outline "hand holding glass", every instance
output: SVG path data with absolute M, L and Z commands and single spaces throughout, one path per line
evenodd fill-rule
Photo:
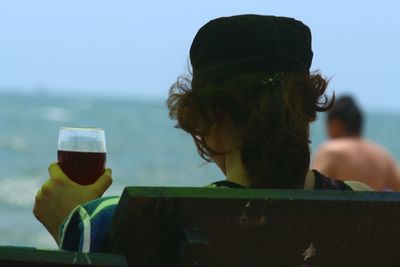
M 60 129 L 58 143 L 58 161 L 61 168 L 66 175 L 73 181 L 82 185 L 86 185 L 94 183 L 105 172 L 106 154 L 106 146 L 104 129 L 96 128 L 78 128 L 62 127 Z

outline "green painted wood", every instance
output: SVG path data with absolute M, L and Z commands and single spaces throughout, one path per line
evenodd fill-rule
M 0 266 L 9 267 L 34 267 L 38 266 L 43 267 L 84 267 L 88 266 L 109 267 L 122 267 L 127 266 L 126 261 L 124 256 L 118 255 L 95 253 L 82 253 L 53 250 L 43 250 L 25 247 L 16 247 L 0 246 Z
M 125 189 L 113 222 L 113 229 L 110 233 L 108 250 L 113 253 L 125 255 L 129 266 L 362 266 L 400 266 L 400 250 L 398 244 L 400 240 L 400 194 L 396 193 L 325 191 L 190 188 L 130 187 Z
M 249 199 L 265 199 L 267 198 L 272 200 L 277 199 L 310 200 L 332 200 L 371 201 L 400 201 L 400 192 L 365 192 L 345 191 L 323 190 L 294 190 L 272 189 L 239 189 L 217 188 L 205 188 L 183 187 L 126 187 L 124 190 L 123 195 L 128 196 L 156 198 L 168 197 L 181 198 L 222 198 Z

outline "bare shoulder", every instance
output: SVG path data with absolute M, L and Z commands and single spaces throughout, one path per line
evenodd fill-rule
M 336 140 L 331 140 L 324 143 L 319 147 L 315 154 L 315 157 L 322 156 L 332 156 L 339 157 L 342 155 L 346 154 L 346 152 L 354 146 L 353 142 L 348 141 L 350 140 L 344 139 L 338 139 Z
M 312 164 L 312 168 L 318 170 L 322 173 L 331 177 L 338 177 L 343 176 L 343 170 L 349 163 L 354 161 L 354 154 L 358 151 L 357 147 L 357 143 L 354 139 L 342 138 L 340 139 L 336 139 L 330 140 L 326 142 L 320 146 L 313 156 Z M 342 168 L 338 168 L 339 165 Z
M 325 155 L 336 156 L 342 156 L 346 157 L 350 155 L 357 155 L 358 158 L 361 153 L 366 153 L 372 155 L 378 156 L 385 158 L 391 158 L 391 156 L 387 150 L 383 147 L 377 144 L 367 140 L 360 138 L 339 138 L 341 139 L 336 139 L 328 141 L 321 145 L 321 147 L 317 150 L 316 154 L 321 153 Z
M 314 156 L 314 161 L 319 161 L 321 157 L 324 161 L 329 160 L 333 160 L 337 162 L 340 161 L 343 163 L 347 163 L 351 162 L 353 164 L 357 163 L 359 165 L 366 167 L 364 163 L 368 163 L 374 166 L 380 165 L 381 167 L 390 165 L 395 164 L 393 158 L 387 150 L 383 147 L 377 144 L 367 140 L 360 138 L 342 138 L 340 139 L 331 140 L 323 144 L 316 152 Z
M 344 146 L 341 141 L 336 140 L 332 140 L 326 142 L 320 146 L 313 156 L 312 164 L 312 168 L 317 170 L 331 177 L 337 177 L 337 170 L 336 166 L 342 161 L 343 161 L 343 157 L 346 153 L 343 152 Z
M 396 161 L 387 149 L 380 145 L 367 140 L 363 140 L 362 145 L 362 147 L 360 147 L 359 151 L 365 155 L 369 155 L 370 161 L 370 162 L 374 162 L 380 166 L 388 171 L 393 171 L 390 169 L 396 168 Z
M 392 159 L 392 157 L 388 151 L 382 146 L 380 145 L 367 140 L 363 140 L 363 144 L 366 149 L 370 150 L 372 154 L 378 155 L 385 158 Z

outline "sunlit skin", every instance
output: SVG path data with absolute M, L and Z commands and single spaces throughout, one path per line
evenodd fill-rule
M 246 173 L 245 168 L 242 162 L 240 152 L 238 148 L 239 144 L 239 138 L 233 136 L 233 132 L 231 123 L 227 123 L 228 120 L 222 120 L 211 129 L 206 139 L 207 145 L 213 150 L 219 152 L 228 152 L 223 154 L 211 154 L 212 158 L 216 165 L 219 167 L 226 177 L 226 180 L 239 184 L 243 186 L 248 187 L 250 183 Z
M 92 200 L 102 196 L 104 192 L 108 189 L 112 182 L 111 174 L 111 170 L 107 169 L 101 177 L 93 184 L 84 186 L 71 181 L 62 171 L 60 167 L 57 163 L 51 163 L 48 169 L 50 178 L 44 183 L 36 195 L 33 213 L 38 220 L 42 223 L 53 237 L 57 244 L 60 244 L 59 234 L 58 231 L 60 226 L 71 212 L 78 206 Z
M 384 148 L 365 139 L 358 135 L 352 135 L 348 134 L 344 126 L 338 119 L 327 122 L 327 130 L 331 140 L 322 145 L 315 153 L 312 166 L 324 174 L 337 179 L 346 180 L 354 180 L 362 182 L 368 185 L 373 189 L 378 191 L 390 189 L 400 191 L 400 175 L 396 163 L 388 152 Z

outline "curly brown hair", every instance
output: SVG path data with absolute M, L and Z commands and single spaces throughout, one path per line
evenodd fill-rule
M 226 153 L 211 150 L 205 141 L 210 130 L 218 121 L 220 111 L 227 114 L 240 134 L 241 140 L 239 148 L 241 158 L 250 181 L 250 186 L 257 188 L 302 188 L 310 162 L 309 135 L 309 124 L 316 119 L 316 112 L 328 110 L 333 104 L 334 96 L 330 100 L 326 95 L 328 80 L 322 77 L 319 72 L 310 74 L 288 73 L 280 73 L 274 76 L 263 73 L 243 74 L 223 80 L 217 83 L 198 79 L 192 82 L 190 75 L 179 77 L 176 83 L 171 86 L 167 102 L 170 119 L 177 119 L 177 126 L 192 135 L 201 157 L 208 161 L 212 161 L 211 157 L 212 153 Z M 269 77 L 278 77 L 273 80 Z

